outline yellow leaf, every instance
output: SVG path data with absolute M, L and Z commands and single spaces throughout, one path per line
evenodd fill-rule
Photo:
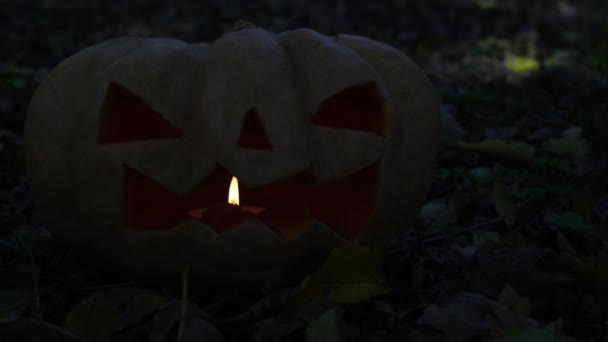
M 496 179 L 494 183 L 494 190 L 493 194 L 495 207 L 496 212 L 500 215 L 504 215 L 510 211 L 513 207 L 513 203 L 509 198 L 506 192 L 504 185 L 500 179 Z M 510 216 L 505 218 L 505 222 L 510 229 L 513 225 L 515 220 L 515 216 Z
M 492 311 L 497 317 L 504 329 L 510 331 L 516 331 L 525 328 L 529 325 L 530 305 L 528 298 L 520 298 L 516 290 L 507 284 L 502 290 L 497 301 L 492 304 Z
M 471 143 L 461 142 L 457 145 L 466 150 L 472 151 L 491 156 L 511 159 L 530 160 L 534 157 L 534 147 L 526 143 L 514 141 L 494 140 L 487 140 L 475 143 Z
M 327 302 L 339 304 L 360 303 L 390 291 L 381 285 L 382 279 L 381 269 L 384 259 L 384 254 L 378 250 L 355 244 L 350 244 L 334 249 L 330 254 L 322 268 L 310 277 L 307 284 L 300 294 L 300 300 L 306 300 Z
M 480 9 L 484 10 L 488 10 L 493 8 L 496 7 L 496 0 L 477 0 L 477 4 Z
M 338 313 L 337 309 L 335 308 L 329 310 L 308 325 L 305 331 L 306 341 L 309 342 L 339 342 L 343 340 L 341 337 Z
M 330 300 L 334 303 L 341 304 L 355 304 L 389 292 L 389 290 L 381 286 L 376 281 L 371 283 L 352 283 L 334 287 L 327 295 Z
M 538 70 L 540 66 L 538 61 L 535 58 L 531 57 L 512 55 L 507 56 L 505 61 L 508 68 L 514 72 L 518 74 L 523 74 Z

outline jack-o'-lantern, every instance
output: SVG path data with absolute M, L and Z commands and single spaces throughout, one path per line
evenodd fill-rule
M 225 34 L 213 43 L 190 43 L 164 38 L 116 38 L 88 48 L 61 62 L 44 80 L 31 101 L 25 127 L 25 145 L 27 173 L 34 200 L 53 234 L 63 241 L 107 259 L 135 278 L 179 283 L 184 264 L 189 265 L 192 281 L 203 286 L 230 288 L 255 285 L 275 276 L 295 272 L 306 265 L 318 265 L 336 245 L 349 241 L 382 248 L 411 222 L 419 209 L 429 187 L 438 136 L 438 104 L 431 85 L 421 70 L 401 52 L 378 41 L 351 35 L 325 36 L 309 29 L 299 29 L 275 35 L 260 28 L 248 27 Z M 230 187 L 238 191 L 239 204 L 229 198 Z

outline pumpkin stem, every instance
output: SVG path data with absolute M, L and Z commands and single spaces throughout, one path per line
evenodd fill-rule
M 223 33 L 225 34 L 231 32 L 247 29 L 256 28 L 257 26 L 250 22 L 245 20 L 241 20 L 236 22 Z

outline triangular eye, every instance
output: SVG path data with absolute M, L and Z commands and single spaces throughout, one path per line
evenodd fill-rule
M 240 147 L 252 149 L 269 149 L 272 147 L 270 143 L 255 107 L 247 112 L 245 116 L 240 138 L 238 144 Z
M 364 131 L 374 133 L 383 137 L 386 120 L 386 115 L 384 105 L 384 100 L 377 86 L 374 82 L 367 82 L 352 86 L 338 92 L 322 102 L 317 112 L 312 116 L 311 121 L 314 125 L 345 129 Z
M 182 132 L 176 128 L 169 122 L 158 112 L 154 110 L 141 99 L 122 85 L 112 82 L 108 86 L 99 117 L 99 128 L 97 140 L 98 144 L 103 144 L 129 142 L 142 140 L 167 138 L 174 139 L 182 137 Z

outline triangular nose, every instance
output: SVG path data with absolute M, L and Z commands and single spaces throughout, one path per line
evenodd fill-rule
M 243 124 L 239 141 L 238 143 L 240 147 L 252 149 L 269 149 L 272 147 L 256 109 L 252 108 L 246 113 Z

